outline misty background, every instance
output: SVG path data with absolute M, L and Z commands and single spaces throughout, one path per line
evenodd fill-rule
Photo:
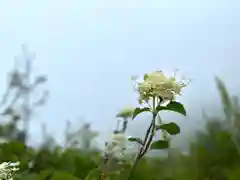
M 184 94 L 180 99 L 189 113 L 187 118 L 177 117 L 179 115 L 165 114 L 166 119 L 178 121 L 182 129 L 182 134 L 175 138 L 179 142 L 184 142 L 194 130 L 201 127 L 205 123 L 200 121 L 203 107 L 210 114 L 220 111 L 219 98 L 213 76 L 219 76 L 226 84 L 230 93 L 238 94 L 240 82 L 235 79 L 239 76 L 239 47 L 240 33 L 239 28 L 240 2 L 236 0 L 197 0 L 193 1 L 187 0 L 164 0 L 152 1 L 142 0 L 130 1 L 124 0 L 120 1 L 102 0 L 77 1 L 72 0 L 64 1 L 48 0 L 36 1 L 24 0 L 20 1 L 4 0 L 0 2 L 0 57 L 1 61 L 0 72 L 0 94 L 3 94 L 6 88 L 6 75 L 13 67 L 15 57 L 19 57 L 17 63 L 21 67 L 21 44 L 27 44 L 30 52 L 36 52 L 36 59 L 34 63 L 33 73 L 42 73 L 48 75 L 48 81 L 46 85 L 50 92 L 50 97 L 46 105 L 36 111 L 30 126 L 30 142 L 34 144 L 41 144 L 41 124 L 46 122 L 48 131 L 61 143 L 63 138 L 63 132 L 68 118 L 74 125 L 82 122 L 90 122 L 95 130 L 100 131 L 99 139 L 106 139 L 115 127 L 116 121 L 116 113 L 126 106 L 137 106 L 137 97 L 132 88 L 130 77 L 134 75 L 139 75 L 156 70 L 163 70 L 169 72 L 179 69 L 179 74 L 192 79 L 192 83 L 185 89 Z M 128 131 L 130 135 L 142 134 L 148 118 L 138 118 L 134 123 L 130 123 Z M 182 143 L 176 143 L 182 147 Z

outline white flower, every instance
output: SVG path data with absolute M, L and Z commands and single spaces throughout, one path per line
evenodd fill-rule
M 147 101 L 152 97 L 159 97 L 163 99 L 164 101 L 173 100 L 175 99 L 176 95 L 180 95 L 181 92 L 183 87 L 184 87 L 189 83 L 187 82 L 181 81 L 177 81 L 175 75 L 169 77 L 165 76 L 163 72 L 161 71 L 156 71 L 149 74 L 145 74 L 144 79 L 143 81 L 138 83 L 136 88 L 139 94 L 139 102 L 142 103 L 143 101 Z
M 124 154 L 124 152 L 127 147 L 128 138 L 125 134 L 121 133 L 116 133 L 118 134 L 113 134 L 112 138 L 107 142 L 105 146 L 105 151 L 103 152 L 107 153 L 107 154 L 119 159 L 120 158 L 122 158 Z
M 4 162 L 0 164 L 0 180 L 12 180 L 13 174 L 17 171 L 20 169 L 16 167 L 20 165 L 20 162 L 13 163 L 9 162 Z
M 128 118 L 133 116 L 134 108 L 130 107 L 126 107 L 120 111 L 116 116 L 117 117 Z

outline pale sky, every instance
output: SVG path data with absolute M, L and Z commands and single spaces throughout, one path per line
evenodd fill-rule
M 240 16 L 240 1 L 236 0 L 125 0 L 118 1 L 108 0 L 74 0 L 43 0 L 39 1 L 25 0 L 1 0 L 0 5 L 0 57 L 1 61 L 0 72 L 0 93 L 4 93 L 6 80 L 6 73 L 12 68 L 14 56 L 21 56 L 21 45 L 26 43 L 31 51 L 36 52 L 36 59 L 34 68 L 36 73 L 44 73 L 48 75 L 49 80 L 46 86 L 50 91 L 50 98 L 46 106 L 37 111 L 31 124 L 32 141 L 40 142 L 39 137 L 41 133 L 40 124 L 43 122 L 47 123 L 49 132 L 53 133 L 56 138 L 60 141 L 65 125 L 66 118 L 78 124 L 78 116 L 83 116 L 85 120 L 93 123 L 93 128 L 102 131 L 103 137 L 114 128 L 116 120 L 115 115 L 124 106 L 136 105 L 136 97 L 133 92 L 130 79 L 131 75 L 137 75 L 156 70 L 172 71 L 178 68 L 182 74 L 193 80 L 181 98 L 191 116 L 195 117 L 196 111 L 200 112 L 204 105 L 208 104 L 208 109 L 216 105 L 218 97 L 213 79 L 216 74 L 224 79 L 232 92 L 237 92 L 237 88 L 240 84 L 236 79 L 240 74 L 239 70 Z M 199 123 L 193 118 L 179 119 L 180 123 L 185 125 L 182 132 L 185 133 L 195 125 Z M 131 125 L 131 132 L 144 131 L 141 120 Z

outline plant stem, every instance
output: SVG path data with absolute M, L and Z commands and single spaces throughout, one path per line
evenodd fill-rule
M 133 165 L 131 169 L 128 177 L 127 180 L 130 180 L 133 174 L 133 172 L 134 172 L 139 161 L 143 155 L 142 154 L 145 148 L 144 148 L 146 144 L 150 133 L 152 128 L 152 123 L 151 123 L 146 132 L 145 139 L 144 138 L 143 144 L 140 149 L 137 155 Z
M 153 107 L 152 114 L 153 112 L 153 117 L 152 121 L 147 130 L 146 133 L 143 143 L 137 155 L 133 165 L 131 169 L 128 177 L 127 180 L 130 180 L 133 174 L 133 173 L 135 170 L 139 161 L 146 153 L 150 146 L 154 135 L 155 125 L 155 119 L 157 114 L 155 112 L 155 98 L 153 98 Z
M 145 147 L 141 153 L 142 154 L 140 154 L 142 158 L 147 152 L 150 146 L 154 135 L 155 127 L 155 121 L 153 120 L 151 124 L 152 125 L 151 128 L 151 134 L 150 132 L 149 137 L 146 143 L 145 142 Z
M 150 133 L 153 125 L 153 123 L 151 123 L 147 130 L 144 141 L 143 140 L 143 144 L 140 149 L 139 153 L 142 154 L 145 148 L 145 144 L 146 146 L 147 141 L 149 138 Z
M 138 153 L 133 165 L 129 173 L 127 180 L 130 180 L 133 174 L 133 172 L 134 172 L 141 157 L 140 158 L 140 153 Z

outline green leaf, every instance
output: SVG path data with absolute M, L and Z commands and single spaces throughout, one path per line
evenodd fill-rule
M 233 111 L 233 106 L 232 102 L 233 103 L 226 87 L 223 81 L 221 80 L 217 77 L 215 79 L 217 86 L 219 92 L 223 107 L 224 112 L 226 117 L 229 119 L 229 116 L 231 116 Z
M 100 179 L 101 172 L 99 168 L 95 168 L 97 169 L 92 170 L 87 176 L 84 180 L 96 180 Z
M 144 76 L 144 80 L 147 80 L 148 76 L 148 74 L 145 74 Z
M 164 110 L 173 111 L 183 115 L 186 116 L 186 111 L 184 107 L 181 103 L 175 101 L 171 101 L 170 103 L 165 106 L 157 106 L 156 111 L 158 112 Z
M 127 139 L 132 142 L 136 142 L 140 144 L 143 144 L 143 141 L 139 138 L 131 137 Z
M 20 159 L 20 157 L 24 156 L 26 153 L 27 152 L 25 147 L 24 144 L 21 143 L 17 141 L 11 141 L 13 142 L 5 143 L 1 144 L 1 148 L 0 148 L 3 154 L 4 154 L 4 159 L 2 160 L 7 161 L 19 161 Z
M 134 110 L 132 119 L 133 119 L 138 115 L 143 112 L 150 112 L 151 111 L 150 108 L 146 107 L 142 108 L 135 108 L 135 110 Z
M 13 141 L 9 143 L 6 143 L 2 144 L 3 146 L 2 148 L 6 151 L 8 152 L 17 153 L 25 151 L 25 145 L 22 143 L 18 141 Z
M 169 142 L 165 140 L 160 140 L 153 142 L 151 145 L 150 149 L 165 149 L 169 148 Z
M 157 130 L 161 129 L 166 131 L 171 135 L 175 135 L 180 133 L 180 127 L 175 123 L 172 122 L 170 123 L 160 125 L 156 128 Z

